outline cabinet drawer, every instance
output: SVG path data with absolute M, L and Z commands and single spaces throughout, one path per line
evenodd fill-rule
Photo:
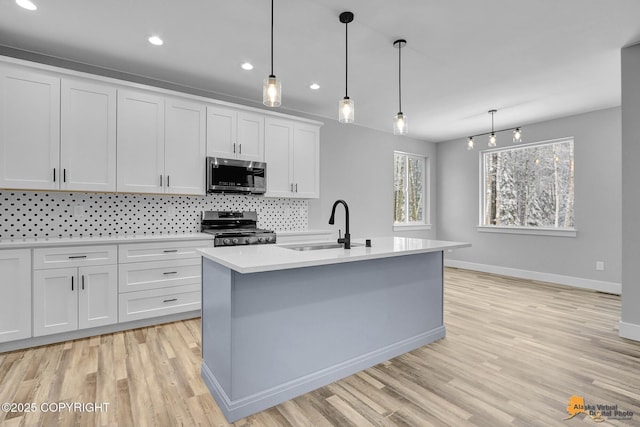
M 34 249 L 33 256 L 33 268 L 37 270 L 40 269 L 59 268 L 117 264 L 117 245 L 107 245 L 103 246 L 97 245 L 95 246 L 76 246 L 49 248 L 40 248 Z
M 201 258 L 193 258 L 191 259 L 147 262 L 137 263 L 121 264 L 119 271 L 119 291 L 120 293 L 186 285 L 200 285 L 201 281 Z
M 200 285 L 188 285 L 169 288 L 124 293 L 119 295 L 119 322 L 123 322 L 143 319 L 184 312 L 201 309 L 201 289 Z
M 210 240 L 184 241 L 166 243 L 168 242 L 158 243 L 143 243 L 119 244 L 119 259 L 120 263 L 127 263 L 145 261 L 158 261 L 170 259 L 201 258 L 197 251 L 198 248 L 213 247 L 213 238 Z

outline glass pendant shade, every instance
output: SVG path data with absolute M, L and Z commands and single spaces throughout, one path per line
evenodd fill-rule
M 496 145 L 496 137 L 495 133 L 492 132 L 490 135 L 488 143 L 489 148 L 490 147 L 495 147 Z
M 467 150 L 472 150 L 474 147 L 474 142 L 473 137 L 469 137 L 467 141 Z
M 521 142 L 522 134 L 521 130 L 520 128 L 516 128 L 513 132 L 513 142 L 515 143 L 517 143 Z
M 345 96 L 342 100 L 339 101 L 339 123 L 354 123 L 354 101 L 349 98 Z
M 393 124 L 393 131 L 394 135 L 406 135 L 408 132 L 408 119 L 402 112 L 398 112 L 394 117 Z
M 281 81 L 277 79 L 274 75 L 270 75 L 267 79 L 264 80 L 263 89 L 263 105 L 270 107 L 277 107 L 281 105 Z

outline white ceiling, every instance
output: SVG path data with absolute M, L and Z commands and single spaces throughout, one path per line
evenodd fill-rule
M 407 45 L 402 51 L 403 112 L 410 118 L 410 137 L 436 142 L 488 131 L 491 121 L 487 111 L 496 108 L 495 129 L 505 128 L 620 105 L 620 48 L 640 40 L 640 1 L 634 0 L 275 0 L 275 74 L 283 81 L 283 112 L 306 112 L 335 120 L 338 102 L 344 95 L 344 25 L 337 19 L 341 11 L 350 10 L 356 15 L 349 27 L 349 94 L 356 104 L 356 124 L 390 132 L 392 119 L 398 109 L 398 51 L 392 45 L 396 38 L 407 38 Z M 12 47 L 153 78 L 236 97 L 261 107 L 262 81 L 269 73 L 270 0 L 33 0 L 39 8 L 33 13 L 20 8 L 11 0 L 0 0 L 0 45 Z M 158 33 L 166 42 L 161 48 L 150 45 L 145 38 Z M 245 60 L 254 63 L 254 71 L 244 71 L 239 67 Z M 311 81 L 321 84 L 319 92 L 308 89 Z

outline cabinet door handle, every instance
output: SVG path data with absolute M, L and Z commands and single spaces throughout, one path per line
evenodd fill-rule
M 85 290 L 85 277 L 83 274 L 81 277 L 81 282 L 82 290 Z
M 74 278 L 72 275 L 71 280 L 71 290 L 74 291 Z
M 88 257 L 85 255 L 80 255 L 76 256 L 69 256 L 68 259 L 85 259 Z
M 173 299 L 169 299 L 163 300 L 164 303 L 173 302 L 178 300 L 178 298 L 171 298 Z
M 290 186 L 290 191 L 293 192 L 293 185 L 295 184 L 291 183 Z
M 242 152 L 242 145 L 240 142 L 239 147 L 239 153 L 241 156 Z
M 296 182 L 295 187 L 295 191 L 297 194 L 298 190 L 298 185 Z
M 176 249 L 172 249 L 170 250 L 165 250 L 162 252 L 167 253 L 175 253 L 179 251 Z
M 161 173 L 160 178 L 160 187 L 164 186 L 163 185 L 163 176 Z
M 175 271 L 171 271 L 169 272 L 164 272 L 163 275 L 167 275 L 176 274 L 179 272 Z
M 56 168 L 53 168 L 53 181 L 55 184 L 56 180 Z
M 66 183 L 66 168 L 63 168 L 63 182 Z
M 167 175 L 166 182 L 166 186 L 169 187 L 170 185 L 170 177 L 171 176 Z
M 236 143 L 233 143 L 233 152 L 235 155 L 236 151 Z

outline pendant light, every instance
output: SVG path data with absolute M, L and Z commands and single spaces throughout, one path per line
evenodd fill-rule
M 354 13 L 346 11 L 341 13 L 339 16 L 340 22 L 345 24 L 345 97 L 339 101 L 339 123 L 354 123 L 354 101 L 349 98 L 348 93 L 348 32 L 347 28 L 349 23 L 353 21 L 354 17 Z
M 263 89 L 263 105 L 270 107 L 277 107 L 281 105 L 281 81 L 276 78 L 273 69 L 273 39 L 274 17 L 274 0 L 272 0 L 271 3 L 271 72 L 267 79 L 264 80 Z
M 519 127 L 513 130 L 513 141 L 514 143 L 518 143 L 521 142 L 522 134 L 521 130 Z
M 401 104 L 401 50 L 407 43 L 405 39 L 399 39 L 394 41 L 393 45 L 398 49 L 399 65 L 398 79 L 399 107 L 398 113 L 394 116 L 393 125 L 393 131 L 394 135 L 406 135 L 408 132 L 408 118 L 403 114 Z
M 496 136 L 494 130 L 494 114 L 498 111 L 494 109 L 493 110 L 489 110 L 488 113 L 491 114 L 492 125 L 491 126 L 491 131 L 488 142 L 488 146 L 491 147 L 495 147 L 496 145 Z
M 488 111 L 488 113 L 491 114 L 491 132 L 473 135 L 468 137 L 466 149 L 470 150 L 474 149 L 474 138 L 485 135 L 489 135 L 488 144 L 489 147 L 496 147 L 497 140 L 496 133 L 501 132 L 512 130 L 513 132 L 513 142 L 518 143 L 522 141 L 522 131 L 521 127 L 516 127 L 503 129 L 496 131 L 494 128 L 494 114 L 498 112 L 494 109 Z

